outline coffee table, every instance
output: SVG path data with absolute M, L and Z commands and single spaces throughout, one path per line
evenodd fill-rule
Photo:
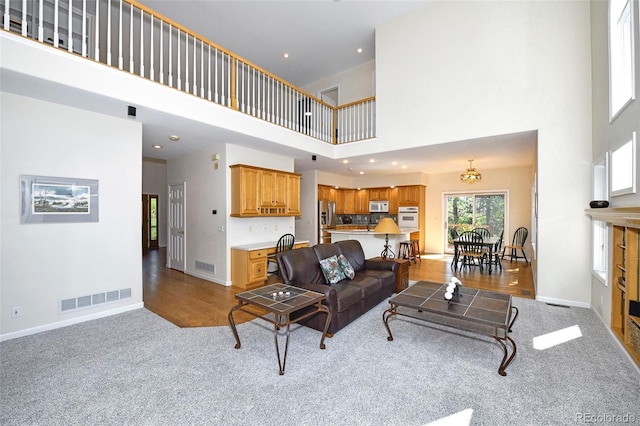
M 508 335 L 518 315 L 518 309 L 512 305 L 512 296 L 507 294 L 461 287 L 459 291 L 460 297 L 449 302 L 444 297 L 447 288 L 447 284 L 420 281 L 390 299 L 391 307 L 383 313 L 383 321 L 388 333 L 388 341 L 394 341 L 388 322 L 391 317 L 398 315 L 405 316 L 477 333 L 491 336 L 502 346 L 504 354 L 497 372 L 502 376 L 506 376 L 506 369 L 513 359 L 516 353 L 516 343 Z M 510 342 L 512 350 L 509 357 L 506 341 Z
M 233 313 L 238 310 L 242 311 L 264 320 L 274 325 L 274 336 L 280 376 L 284 374 L 290 334 L 290 325 L 321 312 L 325 312 L 327 317 L 320 343 L 320 349 L 325 349 L 324 342 L 331 319 L 331 312 L 322 302 L 325 298 L 324 294 L 280 283 L 276 283 L 237 294 L 236 297 L 240 302 L 230 310 L 228 317 L 236 342 L 235 348 L 240 349 L 241 345 L 235 322 L 233 318 Z M 278 330 L 286 326 L 286 334 L 284 356 L 281 358 L 278 340 Z M 291 314 L 302 309 L 314 305 L 315 308 L 292 320 Z

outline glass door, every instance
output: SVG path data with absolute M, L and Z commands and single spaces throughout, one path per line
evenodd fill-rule
M 495 193 L 479 192 L 477 193 L 466 193 L 444 194 L 444 202 L 446 207 L 445 222 L 446 234 L 444 240 L 444 244 L 445 252 L 453 252 L 452 233 L 454 229 L 458 235 L 463 232 L 472 230 L 480 227 L 488 229 L 492 236 L 499 236 L 501 232 L 505 229 L 506 219 L 506 202 L 507 192 L 501 192 Z

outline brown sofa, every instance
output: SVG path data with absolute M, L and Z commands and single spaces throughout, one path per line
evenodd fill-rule
M 332 317 L 328 333 L 333 334 L 347 325 L 394 293 L 396 283 L 397 263 L 391 260 L 373 259 L 366 260 L 360 242 L 356 240 L 347 240 L 334 243 L 317 245 L 278 253 L 276 257 L 282 281 L 287 284 L 315 291 L 325 295 L 324 303 L 329 307 Z M 341 254 L 345 255 L 355 272 L 355 277 L 329 285 L 320 266 L 320 261 L 334 255 L 338 256 Z M 302 322 L 306 326 L 322 331 L 326 320 L 326 314 L 320 313 Z M 303 315 L 305 309 L 296 314 Z

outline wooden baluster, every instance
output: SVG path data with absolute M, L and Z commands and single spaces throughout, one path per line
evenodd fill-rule
M 214 57 L 215 61 L 214 72 L 215 92 L 215 103 L 219 103 L 218 81 L 218 49 L 216 48 L 214 49 L 215 53 Z
M 9 5 L 9 1 L 5 1 L 5 8 L 3 18 L 3 29 L 7 31 L 11 30 L 10 29 L 10 20 Z M 25 19 L 24 17 L 26 13 L 25 4 L 26 0 L 23 0 L 22 11 L 23 16 L 22 23 L 23 33 L 24 29 L 25 25 L 24 26 Z
M 27 0 L 22 0 L 22 19 L 21 32 L 22 36 L 27 37 L 27 31 L 28 27 L 27 22 Z M 9 1 L 7 0 L 5 2 L 6 19 L 5 20 L 5 30 L 9 30 L 10 26 L 9 5 Z
M 173 61 L 172 48 L 173 44 L 172 33 L 172 27 L 169 23 L 168 25 L 169 29 L 168 38 L 169 49 L 168 56 L 169 65 L 167 70 L 169 86 L 173 88 Z
M 161 19 L 159 23 L 160 27 L 160 35 L 159 58 L 159 80 L 161 84 L 164 84 L 164 28 L 164 23 Z
M 203 98 L 205 97 L 204 92 L 204 45 L 202 41 L 201 40 L 200 46 L 201 44 L 201 56 L 200 60 L 201 66 L 201 71 L 200 82 L 201 92 L 200 96 Z
M 176 62 L 177 68 L 177 89 L 180 90 L 182 89 L 181 84 L 181 46 L 180 35 L 181 31 L 180 28 L 177 28 L 177 64 Z

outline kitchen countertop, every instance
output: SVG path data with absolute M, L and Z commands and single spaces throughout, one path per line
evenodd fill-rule
M 231 250 L 232 249 L 247 251 L 259 250 L 263 249 L 274 248 L 277 246 L 277 239 L 276 241 L 272 241 L 253 243 L 244 244 L 231 246 Z M 293 245 L 300 244 L 304 243 L 309 244 L 309 240 L 295 240 Z
M 381 232 L 376 232 L 372 229 L 368 231 L 365 229 L 329 229 L 326 231 L 330 233 L 341 234 L 348 234 L 361 235 L 374 234 L 372 235 L 379 234 L 386 234 Z M 420 230 L 417 228 L 401 228 L 401 233 L 410 233 L 417 232 Z

